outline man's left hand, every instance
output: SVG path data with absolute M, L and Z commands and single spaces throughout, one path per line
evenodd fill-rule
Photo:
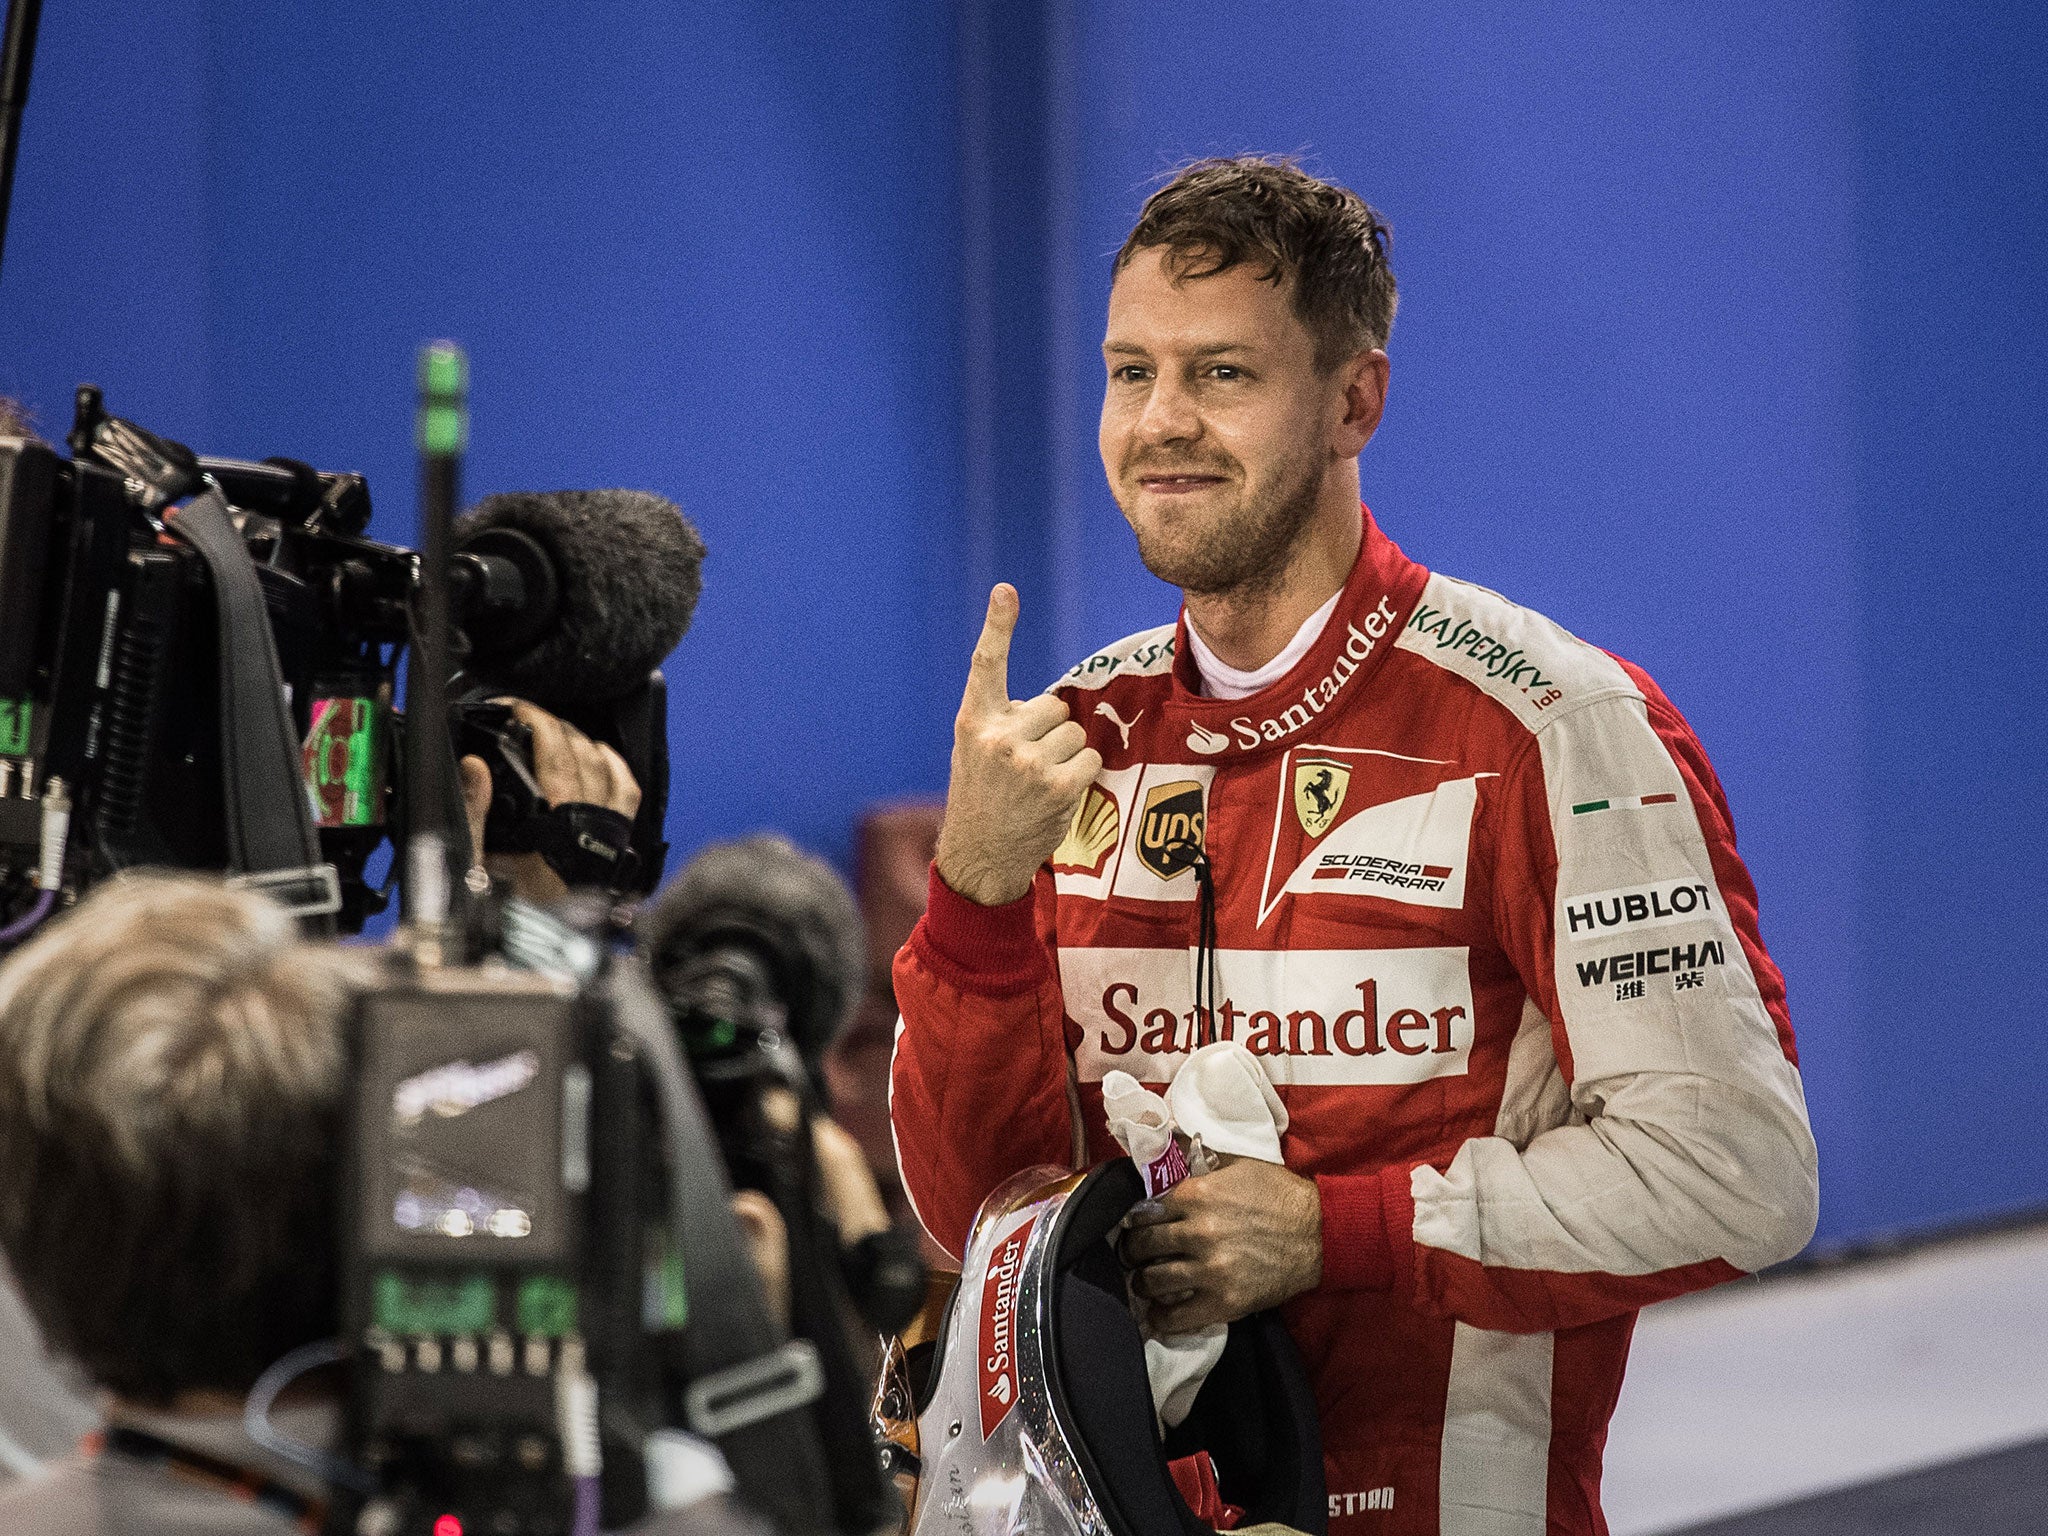
M 1276 1164 L 1240 1157 L 1208 1174 L 1185 1179 L 1159 1199 L 1136 1207 L 1119 1246 L 1137 1293 L 1153 1303 L 1149 1319 L 1154 1335 L 1173 1336 L 1228 1322 L 1277 1305 L 1320 1284 L 1322 1264 L 1320 1196 L 1316 1184 Z
M 600 805 L 631 820 L 638 810 L 642 792 L 622 757 L 609 745 L 593 741 L 575 727 L 528 701 L 506 698 L 492 701 L 510 706 L 513 717 L 528 728 L 532 742 L 532 764 L 541 793 L 551 806 L 574 802 Z M 484 832 L 492 791 L 489 769 L 481 758 L 466 756 L 458 764 L 474 853 L 493 873 L 509 881 L 516 895 L 542 906 L 566 897 L 568 887 L 539 854 L 484 854 Z

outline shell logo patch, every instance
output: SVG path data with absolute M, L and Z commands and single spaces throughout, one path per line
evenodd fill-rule
M 1116 848 L 1122 825 L 1117 799 L 1099 783 L 1092 785 L 1077 807 L 1068 829 L 1050 860 L 1054 869 L 1093 877 L 1101 874 L 1108 859 Z

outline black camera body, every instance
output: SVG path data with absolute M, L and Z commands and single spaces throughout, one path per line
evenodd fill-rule
M 330 911 L 340 932 L 355 932 L 388 905 L 391 885 L 367 875 L 374 854 L 407 834 L 403 720 L 395 706 L 400 659 L 413 640 L 419 559 L 412 550 L 365 537 L 371 498 L 362 476 L 319 472 L 297 461 L 209 459 L 105 414 L 98 390 L 81 386 L 69 458 L 34 440 L 0 438 L 0 928 L 32 895 L 30 876 L 68 901 L 118 869 L 144 865 L 238 872 L 230 829 L 235 795 L 251 793 L 224 756 L 223 666 L 250 664 L 223 640 L 219 580 L 166 509 L 203 488 L 219 490 L 254 575 L 297 745 L 299 784 L 317 833 L 317 860 L 287 899 Z M 555 711 L 622 754 L 643 792 L 631 833 L 635 869 L 616 884 L 650 891 L 662 872 L 668 776 L 666 688 L 658 668 L 624 695 Z M 541 549 L 499 529 L 475 552 L 457 550 L 449 576 L 455 618 L 492 643 L 548 623 L 555 595 Z M 477 697 L 463 703 L 456 729 L 482 753 L 495 781 L 491 834 L 513 849 L 538 787 L 511 734 L 462 721 L 497 708 Z M 70 835 L 62 872 L 40 870 L 52 780 L 68 799 Z M 459 629 L 449 667 L 459 670 L 466 645 Z
M 393 702 L 398 654 L 406 642 L 414 560 L 409 551 L 362 537 L 371 505 L 361 476 L 319 473 L 302 464 L 205 459 L 104 415 L 97 390 L 81 388 L 71 459 L 29 439 L 0 439 L 0 585 L 7 599 L 0 627 L 0 705 L 16 724 L 0 743 L 8 789 L 0 795 L 0 882 L 36 841 L 38 787 L 60 778 L 70 789 L 73 833 L 63 886 L 72 895 L 121 867 L 231 868 L 221 727 L 218 588 L 202 556 L 171 533 L 162 513 L 172 499 L 212 483 L 231 506 L 263 599 L 327 862 L 338 872 L 341 926 L 354 930 L 384 902 L 363 880 L 364 865 L 388 831 L 397 739 Z
M 818 1401 L 827 1384 L 819 1347 L 771 1315 L 736 1219 L 713 1121 L 678 1042 L 673 1017 L 638 956 L 609 952 L 601 912 L 579 927 L 513 899 L 502 906 L 498 957 L 470 966 L 414 965 L 397 949 L 385 982 L 360 996 L 349 1029 L 352 1062 L 340 1183 L 341 1321 L 349 1400 L 329 1536 L 445 1536 L 449 1529 L 540 1536 L 622 1528 L 678 1491 L 659 1446 L 716 1444 L 743 1499 L 794 1535 L 852 1526 L 836 1520 Z
M 829 1213 L 814 1141 L 814 1121 L 823 1114 L 812 1070 L 797 1049 L 784 985 L 801 964 L 793 935 L 770 924 L 718 931 L 715 919 L 698 932 L 669 932 L 670 952 L 688 957 L 660 973 L 665 996 L 733 1184 L 765 1194 L 780 1212 L 787 1232 L 792 1330 L 816 1348 L 824 1372 L 818 1414 L 839 1527 L 849 1531 L 885 1529 L 902 1515 L 893 1488 L 883 1476 L 865 1421 L 873 1374 L 849 1343 L 864 1328 L 883 1338 L 901 1329 L 924 1296 L 925 1270 L 912 1233 L 899 1228 L 872 1233 L 852 1245 L 844 1244 Z
M 638 1517 L 647 1499 L 639 1446 L 663 1413 L 660 1339 L 686 1322 L 686 1293 L 666 1232 L 639 1055 L 595 991 L 503 965 L 401 974 L 361 999 L 352 1022 L 355 1069 L 343 1212 L 343 1334 L 352 1364 L 346 1443 L 375 1492 L 338 1507 L 332 1530 L 354 1532 L 372 1503 L 371 1528 L 423 1536 L 449 1527 L 519 1536 L 575 1530 L 578 1500 L 601 1504 L 608 1526 Z

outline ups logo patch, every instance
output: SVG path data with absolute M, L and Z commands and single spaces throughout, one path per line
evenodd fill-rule
M 1204 786 L 1198 781 L 1180 780 L 1154 786 L 1147 794 L 1141 815 L 1136 852 L 1142 865 L 1162 880 L 1169 880 L 1193 867 L 1203 847 L 1205 823 Z

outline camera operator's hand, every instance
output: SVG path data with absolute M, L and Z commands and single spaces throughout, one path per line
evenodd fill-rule
M 631 820 L 639 807 L 642 792 L 622 757 L 609 745 L 595 742 L 575 727 L 527 701 L 502 699 L 514 716 L 531 733 L 534 775 L 551 807 L 573 803 L 598 805 Z M 508 880 L 519 897 L 539 905 L 551 904 L 567 895 L 566 884 L 539 853 L 484 855 L 484 826 L 491 800 L 491 774 L 481 758 L 466 755 L 460 763 L 464 801 L 474 848 L 490 872 Z
M 830 1117 L 819 1115 L 812 1119 L 813 1142 L 819 1171 L 821 1202 L 842 1243 L 849 1244 L 891 1225 L 884 1203 L 858 1144 Z M 790 1322 L 791 1290 L 788 1230 L 779 1211 L 769 1196 L 751 1188 L 736 1190 L 731 1202 L 770 1309 L 786 1325 Z M 770 1115 L 787 1114 L 792 1125 L 800 1113 L 796 1099 L 785 1089 L 774 1089 L 767 1108 Z
M 887 1230 L 891 1223 L 883 1197 L 861 1147 L 838 1122 L 821 1113 L 812 1120 L 814 1150 L 820 1177 L 822 1199 L 843 1244 L 850 1245 L 872 1234 Z
M 982 905 L 1003 905 L 1028 893 L 1038 869 L 1057 847 L 1075 810 L 1103 763 L 1063 700 L 1047 693 L 1020 703 L 1009 698 L 1007 672 L 1009 649 L 1019 610 L 1018 594 L 1007 584 L 998 584 L 992 591 L 984 627 L 973 654 L 968 681 L 957 718 L 948 797 L 936 854 L 937 871 L 951 889 Z
M 731 1196 L 731 1209 L 739 1225 L 751 1261 L 761 1281 L 765 1301 L 772 1315 L 786 1328 L 791 1317 L 791 1290 L 788 1229 L 778 1209 L 768 1195 L 753 1189 L 739 1189 Z
M 1129 1215 L 1118 1248 L 1138 1294 L 1151 1302 L 1150 1323 L 1157 1337 L 1175 1337 L 1275 1306 L 1320 1284 L 1322 1271 L 1321 1201 L 1316 1184 L 1278 1165 L 1251 1158 L 1234 1158 L 1210 1173 L 1183 1180 L 1156 1200 L 1144 1202 Z

